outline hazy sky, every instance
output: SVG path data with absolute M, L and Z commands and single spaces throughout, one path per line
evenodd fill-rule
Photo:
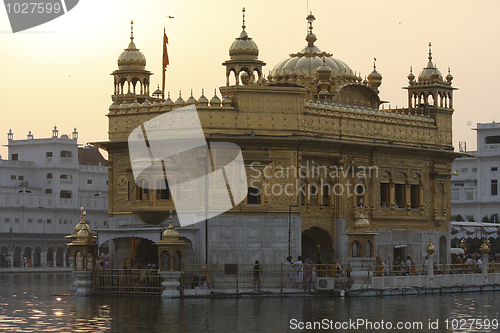
M 70 134 L 75 126 L 80 134 L 79 143 L 107 139 L 108 120 L 106 116 L 113 91 L 113 78 L 109 74 L 117 68 L 117 57 L 129 43 L 130 19 L 134 20 L 135 43 L 147 57 L 146 68 L 153 72 L 151 91 L 161 82 L 161 62 L 163 26 L 168 31 L 170 64 L 167 71 L 167 87 L 175 101 L 181 89 L 184 100 L 188 98 L 192 88 L 197 99 L 203 87 L 209 100 L 213 95 L 213 89 L 225 84 L 225 71 L 221 63 L 229 58 L 228 48 L 241 31 L 241 7 L 246 7 L 246 30 L 260 48 L 259 58 L 268 64 L 264 69 L 266 74 L 280 61 L 287 58 L 289 53 L 300 51 L 305 45 L 307 5 L 316 17 L 314 31 L 318 38 L 316 45 L 324 51 L 332 53 L 364 77 L 372 70 L 373 57 L 377 57 L 377 69 L 384 76 L 380 91 L 380 99 L 389 101 L 392 107 L 407 107 L 407 91 L 400 88 L 407 85 L 410 65 L 416 75 L 426 66 L 429 40 L 433 46 L 433 61 L 445 76 L 450 65 L 454 86 L 460 89 L 454 93 L 454 146 L 458 149 L 458 141 L 468 141 L 468 150 L 475 148 L 475 132 L 471 130 L 477 122 L 500 121 L 497 83 L 500 78 L 500 0 L 485 0 L 476 2 L 455 0 L 424 1 L 358 1 L 308 0 L 265 0 L 212 0 L 171 1 L 167 0 L 82 0 L 75 8 L 62 17 L 24 32 L 12 34 L 5 9 L 0 10 L 0 144 L 7 144 L 6 132 L 12 127 L 15 139 L 25 139 L 30 129 L 36 138 L 50 137 L 53 126 L 57 124 L 60 134 Z M 6 148 L 2 147 L 0 153 L 6 158 Z

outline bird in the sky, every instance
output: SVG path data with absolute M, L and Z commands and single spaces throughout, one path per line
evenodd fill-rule
M 174 19 L 174 17 L 169 15 L 165 17 L 168 17 L 166 18 Z

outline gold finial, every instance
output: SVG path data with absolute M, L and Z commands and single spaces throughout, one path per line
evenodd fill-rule
M 163 233 L 163 240 L 171 240 L 173 239 L 178 240 L 179 238 L 179 234 L 178 232 L 173 225 L 172 220 L 172 210 L 170 210 L 170 218 L 169 225 L 165 231 Z
M 488 254 L 491 250 L 489 245 L 490 245 L 489 239 L 488 241 L 485 236 L 483 243 L 480 248 L 480 252 L 484 254 Z
M 314 14 L 313 16 L 312 11 L 310 11 L 310 13 L 306 18 L 307 22 L 308 21 L 309 26 L 308 30 L 309 28 L 309 33 L 312 33 L 313 27 L 313 25 L 312 24 L 315 19 Z
M 429 42 L 429 56 L 428 58 L 430 62 L 432 59 L 432 54 L 431 45 L 432 47 L 431 42 Z
M 246 27 L 245 22 L 245 12 L 246 10 L 244 6 L 242 9 L 242 14 L 243 18 L 242 22 L 243 21 L 242 27 L 243 31 L 244 31 Z
M 373 68 L 374 66 L 374 71 L 376 71 L 376 60 L 377 62 L 376 57 L 374 57 L 374 64 Z
M 467 244 L 465 238 L 466 237 L 463 237 L 460 244 L 460 249 L 461 247 L 464 251 L 465 253 L 467 250 Z
M 426 250 L 428 254 L 429 255 L 430 255 L 434 254 L 435 250 L 435 248 L 433 244 L 432 243 L 431 238 L 429 238 L 429 243 L 426 248 Z
M 133 24 L 134 24 L 133 20 L 130 21 L 131 27 L 131 36 L 130 38 L 132 42 L 134 38 L 133 35 Z

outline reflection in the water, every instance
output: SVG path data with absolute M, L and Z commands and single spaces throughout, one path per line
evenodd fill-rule
M 349 298 L 311 297 L 246 297 L 236 298 L 164 299 L 157 297 L 78 297 L 70 295 L 69 288 L 73 279 L 70 273 L 17 274 L 0 274 L 0 332 L 38 332 L 42 331 L 59 332 L 262 332 L 282 332 L 293 331 L 290 326 L 291 318 L 296 323 L 313 323 L 326 319 L 333 322 L 341 322 L 351 319 L 362 319 L 378 322 L 382 321 L 395 323 L 403 321 L 421 322 L 423 326 L 422 332 L 428 332 L 429 321 L 439 321 L 439 328 L 431 332 L 450 332 L 445 325 L 445 320 L 462 319 L 499 319 L 500 299 L 495 293 L 450 294 L 439 296 L 432 296 Z M 493 329 L 477 328 L 472 327 L 461 332 L 493 332 Z M 361 330 L 342 329 L 337 332 L 357 332 Z

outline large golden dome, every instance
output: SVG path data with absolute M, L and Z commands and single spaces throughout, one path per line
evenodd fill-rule
M 352 69 L 343 61 L 332 57 L 332 54 L 322 51 L 314 44 L 317 39 L 316 35 L 312 31 L 312 23 L 315 19 L 311 13 L 307 18 L 310 24 L 309 31 L 305 39 L 309 44 L 299 52 L 290 54 L 290 57 L 278 63 L 271 72 L 272 79 L 277 82 L 284 80 L 288 81 L 307 77 L 309 75 L 313 77 L 323 64 L 331 68 L 331 77 L 350 82 L 358 82 L 362 79 L 357 77 Z
M 282 78 L 293 75 L 298 76 L 315 75 L 318 68 L 323 65 L 323 57 L 325 60 L 325 65 L 331 68 L 332 75 L 337 76 L 350 77 L 354 79 L 357 78 L 351 68 L 344 62 L 338 59 L 332 57 L 332 54 L 322 51 L 312 43 L 312 45 L 308 45 L 301 52 L 290 54 L 290 57 L 278 63 L 271 72 L 272 78 Z M 309 34 L 308 37 L 312 37 Z

